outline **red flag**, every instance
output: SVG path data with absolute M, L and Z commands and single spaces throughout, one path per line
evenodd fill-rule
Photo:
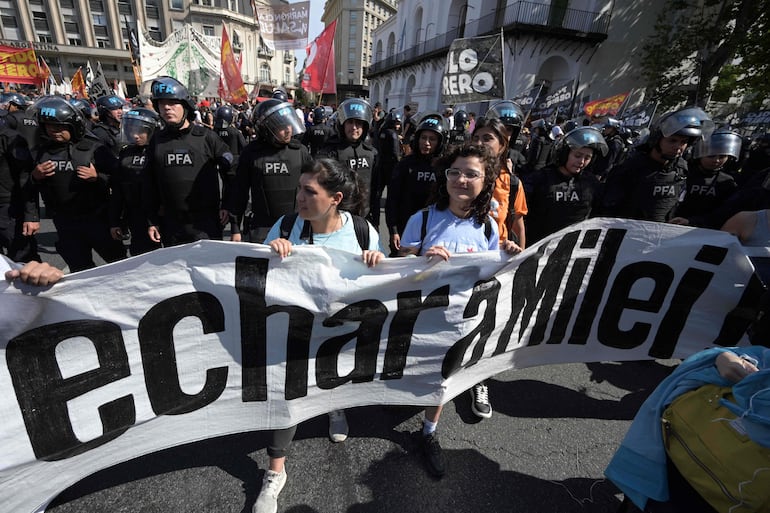
M 12 82 L 18 84 L 34 84 L 40 82 L 40 78 L 37 58 L 34 49 L 30 48 L 18 48 L 6 46 L 0 46 L 0 80 L 4 82 Z
M 82 72 L 82 68 L 78 68 L 73 77 L 71 83 L 73 93 L 77 93 L 79 98 L 88 98 L 88 95 L 84 77 Z
M 626 92 L 608 98 L 596 100 L 585 104 L 583 110 L 589 116 L 593 116 L 616 115 L 619 111 L 622 105 L 630 93 Z
M 43 85 L 47 82 L 50 82 L 52 85 L 55 84 L 55 80 L 49 66 L 45 60 L 42 55 L 38 56 L 39 64 L 39 75 L 41 84 Z
M 309 92 L 315 92 L 334 93 L 336 89 L 334 54 L 334 37 L 336 26 L 336 20 L 329 24 L 324 30 L 306 49 L 307 55 L 307 59 L 302 82 L 302 88 Z
M 223 25 L 221 48 L 221 70 L 218 93 L 220 97 L 234 104 L 239 104 L 248 101 L 248 96 L 240 72 L 240 68 L 235 59 L 227 32 L 227 28 Z

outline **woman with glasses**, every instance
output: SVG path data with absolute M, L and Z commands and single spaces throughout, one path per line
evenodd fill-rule
M 453 253 L 472 253 L 502 249 L 514 255 L 522 250 L 515 242 L 507 240 L 500 241 L 497 224 L 490 218 L 490 203 L 495 182 L 498 173 L 497 158 L 482 146 L 470 146 L 458 149 L 439 161 L 438 169 L 445 170 L 436 174 L 437 181 L 432 205 L 411 216 L 401 237 L 400 255 L 422 255 L 428 258 L 437 258 L 448 260 Z M 436 431 L 437 424 L 442 410 L 440 406 L 426 408 L 422 432 L 422 447 L 429 472 L 436 477 L 441 477 L 445 472 L 445 464 Z

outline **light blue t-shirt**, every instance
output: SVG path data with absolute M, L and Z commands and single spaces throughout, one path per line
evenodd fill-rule
M 454 215 L 449 208 L 443 211 L 437 210 L 435 205 L 431 205 L 428 210 L 428 215 L 425 239 L 422 243 L 422 253 L 432 246 L 442 246 L 446 248 L 452 253 L 467 253 L 480 252 L 499 249 L 499 234 L 496 222 L 490 219 L 491 231 L 489 238 L 486 237 L 484 224 L 480 224 L 471 218 L 460 218 Z M 418 210 L 408 221 L 401 238 L 402 247 L 419 248 L 421 244 L 421 235 L 423 212 Z
M 328 247 L 353 253 L 360 254 L 362 251 L 357 239 L 351 215 L 347 212 L 341 210 L 342 223 L 342 227 L 336 231 L 327 234 L 313 233 L 313 245 L 318 246 Z M 310 242 L 300 238 L 305 220 L 298 216 L 293 226 L 288 239 L 293 245 L 305 245 Z M 379 239 L 379 235 L 369 222 L 369 250 L 382 251 Z M 265 244 L 280 237 L 280 228 L 283 216 L 271 228 L 265 240 Z

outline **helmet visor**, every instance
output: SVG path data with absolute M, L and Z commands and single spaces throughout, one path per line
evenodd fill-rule
M 705 140 L 699 140 L 694 149 L 693 156 L 695 158 L 720 155 L 729 155 L 737 160 L 740 156 L 742 142 L 739 135 L 731 132 L 718 132 L 712 134 L 711 137 Z
M 596 129 L 589 127 L 580 127 L 568 132 L 564 137 L 564 142 L 572 149 L 587 147 L 599 152 L 604 156 L 608 155 L 609 149 L 607 144 L 601 133 Z
M 264 128 L 268 130 L 273 136 L 277 136 L 281 132 L 290 129 L 293 136 L 304 133 L 305 129 L 304 121 L 299 119 L 298 115 L 290 104 L 283 102 L 269 110 L 262 121 Z
M 714 123 L 710 118 L 702 109 L 693 107 L 677 111 L 665 117 L 661 122 L 659 128 L 663 137 L 668 137 L 681 132 L 688 132 L 683 135 L 690 135 L 695 137 L 699 136 L 704 139 L 709 138 L 714 129 Z M 700 134 L 695 133 L 700 129 Z
M 140 117 L 125 115 L 121 123 L 120 134 L 120 141 L 121 145 L 137 145 L 142 146 L 147 144 L 155 131 L 157 124 L 149 120 Z

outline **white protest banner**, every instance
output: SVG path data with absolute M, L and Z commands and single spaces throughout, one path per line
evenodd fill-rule
M 107 81 L 102 68 L 101 62 L 97 62 L 97 69 L 94 75 L 93 79 L 90 83 L 88 91 L 89 98 L 95 100 L 101 97 L 108 96 L 114 94 Z
M 442 81 L 441 103 L 447 105 L 505 98 L 503 46 L 503 38 L 500 34 L 482 37 L 456 39 L 451 43 L 447 56 Z
M 100 469 L 167 447 L 232 433 L 289 426 L 332 410 L 371 404 L 435 405 L 449 400 L 481 380 L 507 369 L 563 362 L 615 361 L 683 357 L 715 344 L 734 345 L 743 342 L 762 289 L 738 240 L 727 233 L 646 222 L 596 219 L 563 230 L 513 258 L 498 252 L 454 256 L 447 262 L 415 258 L 387 259 L 371 270 L 356 255 L 314 246 L 298 246 L 283 261 L 266 246 L 209 241 L 158 251 L 72 275 L 45 291 L 16 283 L 0 282 L 0 334 L 3 356 L 0 366 L 0 487 L 14 492 L 0 495 L 0 511 L 24 513 L 42 509 L 59 491 Z
M 285 50 L 304 49 L 307 45 L 309 23 L 310 1 L 289 4 L 257 5 L 257 12 L 261 37 L 267 47 L 274 50 Z

